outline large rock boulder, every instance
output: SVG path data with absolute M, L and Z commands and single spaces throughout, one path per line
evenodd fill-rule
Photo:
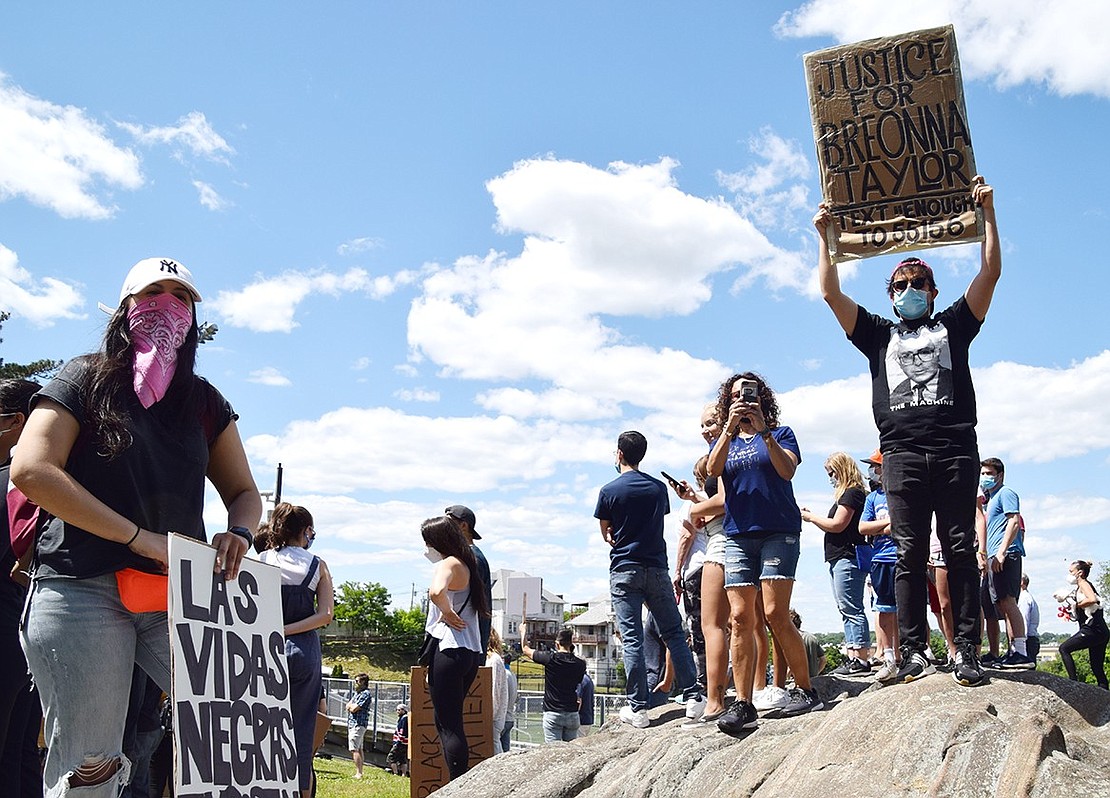
M 884 687 L 873 681 L 820 677 L 814 681 L 827 709 L 801 717 L 761 720 L 759 728 L 738 740 L 716 731 L 715 724 L 691 732 L 681 729 L 683 710 L 676 705 L 652 711 L 652 726 L 640 731 L 611 718 L 598 732 L 584 739 L 491 758 L 435 793 L 437 798 L 468 796 L 547 798 L 780 798 L 889 798 L 893 796 L 952 796 L 1012 798 L 1110 797 L 1110 692 L 1034 671 L 993 675 L 986 685 L 964 688 L 942 673 L 909 684 Z

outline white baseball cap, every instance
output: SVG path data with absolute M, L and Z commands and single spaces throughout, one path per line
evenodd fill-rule
M 203 299 L 196 287 L 192 274 L 186 267 L 173 259 L 165 258 L 146 258 L 135 264 L 128 273 L 122 285 L 119 301 L 121 302 L 127 297 L 137 293 L 153 283 L 163 280 L 174 280 L 188 288 L 195 302 L 200 303 Z

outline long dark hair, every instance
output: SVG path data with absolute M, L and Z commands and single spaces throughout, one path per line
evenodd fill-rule
M 437 550 L 445 557 L 454 556 L 466 565 L 470 576 L 470 601 L 480 617 L 489 617 L 490 611 L 484 584 L 478 572 L 476 559 L 470 546 L 457 523 L 452 517 L 444 515 L 426 520 L 422 523 L 420 529 L 423 540 L 428 546 Z
M 313 517 L 307 509 L 301 506 L 296 506 L 286 502 L 281 502 L 275 506 L 268 523 L 268 530 L 266 536 L 268 547 L 276 549 L 292 545 L 298 545 L 302 535 L 310 528 L 314 526 Z
M 125 298 L 110 319 L 106 328 L 100 352 L 86 356 L 90 376 L 83 387 L 88 416 L 88 426 L 94 436 L 99 453 L 111 460 L 117 457 L 132 444 L 132 439 L 127 424 L 126 398 L 133 389 L 133 345 L 128 319 L 129 301 Z M 194 374 L 199 337 L 194 305 L 192 324 L 178 352 L 176 370 L 164 400 L 172 419 L 181 420 L 196 412 L 196 388 Z
M 754 380 L 758 386 L 758 394 L 763 415 L 769 429 L 773 429 L 779 427 L 779 407 L 774 393 L 762 376 L 754 372 L 749 371 L 733 375 L 720 385 L 718 396 L 717 410 L 722 426 L 726 422 L 732 401 L 732 390 L 735 383 L 742 379 Z

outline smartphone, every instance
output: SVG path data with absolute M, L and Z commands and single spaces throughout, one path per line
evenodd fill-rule
M 741 379 L 739 382 L 740 401 L 747 403 L 751 403 L 755 404 L 759 402 L 758 389 L 758 382 L 748 379 Z
M 679 480 L 670 475 L 666 472 L 661 470 L 660 473 L 669 484 L 677 491 L 680 484 Z

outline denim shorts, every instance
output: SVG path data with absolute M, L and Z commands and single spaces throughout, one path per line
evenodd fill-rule
M 717 564 L 723 566 L 725 562 L 725 548 L 727 537 L 722 532 L 709 537 L 706 550 L 704 557 L 705 562 Z
M 895 593 L 895 584 L 894 577 L 896 564 L 891 562 L 876 562 L 872 561 L 870 569 L 871 584 L 874 592 L 873 601 L 873 609 L 878 612 L 885 613 L 893 613 L 897 611 Z
M 768 533 L 728 537 L 725 546 L 725 587 L 754 586 L 758 581 L 777 579 L 794 579 L 800 554 L 800 532 L 772 532 Z

